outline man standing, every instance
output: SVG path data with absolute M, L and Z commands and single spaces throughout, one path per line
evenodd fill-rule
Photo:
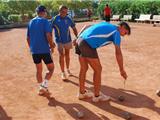
M 59 54 L 59 62 L 61 69 L 61 73 L 62 71 L 61 76 L 62 80 L 68 79 L 66 77 L 65 69 L 65 65 L 66 63 L 66 67 L 68 75 L 71 75 L 69 68 L 70 62 L 70 49 L 72 48 L 72 44 L 70 32 L 69 28 L 70 26 L 73 30 L 75 36 L 77 37 L 77 30 L 75 26 L 75 24 L 71 18 L 67 16 L 68 8 L 66 6 L 62 5 L 59 8 L 59 14 L 55 16 L 52 20 L 52 28 L 54 28 L 55 34 L 55 39 L 57 46 Z
M 123 66 L 123 58 L 120 45 L 121 41 L 121 37 L 119 36 L 124 36 L 128 34 L 129 36 L 130 32 L 130 28 L 128 24 L 124 22 L 122 22 L 118 25 L 120 26 L 113 25 L 109 23 L 105 22 L 101 22 L 85 28 L 83 29 L 85 30 L 80 30 L 83 32 L 81 32 L 77 41 L 76 50 L 76 52 L 79 56 L 80 69 L 79 78 L 80 89 L 79 92 L 79 99 L 82 99 L 86 97 L 92 97 L 93 102 L 104 101 L 106 101 L 110 99 L 110 97 L 105 95 L 100 92 L 101 82 L 101 77 L 102 67 L 99 59 L 98 54 L 96 49 L 103 46 L 113 43 L 115 47 L 115 54 L 117 62 L 118 63 L 121 76 L 125 79 L 127 79 L 127 75 Z M 92 93 L 86 90 L 85 89 L 85 84 L 86 74 L 89 65 L 90 65 L 94 72 L 93 78 L 94 88 L 94 95 L 93 97 Z
M 104 15 L 106 22 L 110 22 L 111 12 L 111 10 L 108 4 L 106 4 L 106 7 L 104 9 Z
M 55 44 L 52 40 L 52 30 L 50 25 L 47 19 L 46 20 L 47 12 L 46 7 L 41 5 L 36 8 L 37 15 L 38 16 L 34 18 L 29 22 L 27 32 L 27 41 L 30 48 L 30 50 L 32 54 L 33 60 L 36 66 L 37 74 L 36 72 L 36 77 L 39 84 L 39 95 L 45 95 L 46 93 L 50 93 L 48 91 L 48 82 L 52 75 L 54 70 L 54 66 L 51 54 L 50 53 L 54 51 Z M 42 77 L 42 70 L 43 72 L 42 64 L 42 60 L 43 60 L 47 67 L 48 71 L 46 74 L 44 80 Z

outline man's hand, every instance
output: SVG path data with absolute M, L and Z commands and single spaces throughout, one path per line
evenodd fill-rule
M 51 53 L 54 53 L 55 44 L 54 41 L 50 47 Z
M 77 39 L 74 39 L 72 43 L 73 43 L 74 46 L 78 45 L 77 44 L 76 40 L 77 42 Z
M 127 75 L 125 71 L 124 70 L 120 70 L 120 73 L 122 77 L 126 80 L 128 76 Z

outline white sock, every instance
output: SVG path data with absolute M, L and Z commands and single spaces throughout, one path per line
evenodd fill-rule
M 48 80 L 46 79 L 45 78 L 42 84 L 42 86 L 46 87 L 47 89 L 48 87 Z

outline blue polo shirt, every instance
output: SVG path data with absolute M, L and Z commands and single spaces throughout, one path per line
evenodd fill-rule
M 46 35 L 46 33 L 50 32 L 51 34 L 52 30 L 51 27 L 47 19 L 40 17 L 36 16 L 38 17 L 33 18 L 29 23 L 28 26 L 27 35 L 30 39 L 30 49 L 32 53 L 33 54 L 37 54 L 50 53 L 50 49 Z
M 120 46 L 121 41 L 120 32 L 118 31 L 118 27 L 115 25 L 110 24 L 110 23 L 105 22 L 101 22 L 97 24 L 95 24 L 93 25 L 88 28 L 81 33 L 79 37 L 86 41 L 92 48 L 96 48 L 104 46 L 109 44 L 113 42 L 116 45 Z
M 52 21 L 51 25 L 52 23 L 52 28 L 54 28 L 55 34 L 55 39 L 56 43 L 60 43 L 64 44 L 69 42 L 71 41 L 71 37 L 69 29 L 69 27 L 73 27 L 71 28 L 75 27 L 75 23 L 73 21 L 70 17 L 66 16 L 63 18 L 59 16 L 61 15 L 56 15 L 58 16 L 53 17 L 51 23 Z

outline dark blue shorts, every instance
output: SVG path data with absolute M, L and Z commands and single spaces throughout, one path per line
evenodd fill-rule
M 50 53 L 45 53 L 47 54 L 32 54 L 32 57 L 35 64 L 37 64 L 41 63 L 42 59 L 46 65 L 47 64 L 53 63 L 52 57 Z

